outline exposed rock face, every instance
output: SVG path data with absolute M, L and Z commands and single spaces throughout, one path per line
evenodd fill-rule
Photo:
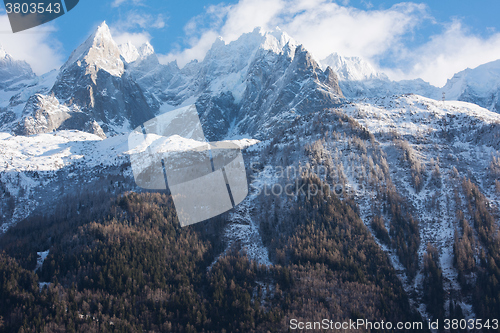
M 59 102 L 54 96 L 46 96 L 37 94 L 31 97 L 28 101 L 23 111 L 23 119 L 18 123 L 18 127 L 15 129 L 15 133 L 19 135 L 30 135 L 50 132 L 59 128 L 67 120 L 71 117 L 71 110 L 67 107 L 59 104 Z
M 98 123 L 94 120 L 95 121 L 90 121 L 85 124 L 83 129 L 84 131 L 89 133 L 94 134 L 104 139 L 106 138 L 106 135 Z
M 90 37 L 86 41 L 73 51 L 66 63 L 61 67 L 61 74 L 65 72 L 70 71 L 77 67 L 84 69 L 84 75 L 91 75 L 91 79 L 95 82 L 97 74 L 100 70 L 107 72 L 114 76 L 121 76 L 124 72 L 124 64 L 120 57 L 121 53 L 119 47 L 114 41 L 108 27 L 104 21 Z
M 341 104 L 343 100 L 343 96 L 338 84 L 338 80 L 333 72 L 323 72 L 311 56 L 303 47 L 298 46 L 291 58 L 287 53 L 279 55 L 271 61 L 265 57 L 255 59 L 250 66 L 248 77 L 239 112 L 236 119 L 237 133 L 247 133 L 262 139 L 270 134 L 270 129 L 276 130 L 280 125 L 293 120 L 298 116 Z

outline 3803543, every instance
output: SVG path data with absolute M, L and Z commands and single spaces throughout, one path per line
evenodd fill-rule
M 10 3 L 5 3 L 5 5 L 7 14 L 15 13 L 16 14 L 36 14 L 51 13 L 59 14 L 61 11 L 61 4 L 57 2 L 51 3 L 26 3 L 28 2 L 18 3 L 14 2 Z

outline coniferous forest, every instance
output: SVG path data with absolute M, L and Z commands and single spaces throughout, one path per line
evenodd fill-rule
M 101 195 L 70 197 L 60 203 L 50 215 L 33 216 L 12 228 L 0 240 L 0 332 L 287 332 L 291 318 L 300 321 L 320 321 L 325 318 L 338 321 L 361 318 L 374 321 L 421 321 L 420 316 L 412 311 L 406 294 L 389 261 L 359 217 L 354 203 L 348 200 L 341 201 L 336 196 L 299 196 L 293 205 L 287 230 L 278 234 L 268 233 L 267 243 L 276 264 L 270 266 L 258 265 L 246 257 L 245 251 L 235 244 L 227 251 L 220 232 L 226 222 L 224 216 L 185 228 L 179 226 L 171 197 L 167 194 L 129 193 L 116 197 Z M 42 266 L 37 269 L 37 251 L 51 249 Z M 316 177 L 302 178 L 304 183 L 321 182 Z

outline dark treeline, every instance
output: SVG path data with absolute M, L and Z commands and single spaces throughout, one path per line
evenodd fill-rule
M 462 239 L 456 239 L 455 244 L 455 262 L 461 278 L 461 283 L 470 289 L 470 284 L 467 279 L 468 274 L 473 273 L 477 276 L 472 292 L 473 296 L 473 304 L 478 318 L 493 319 L 497 319 L 500 312 L 500 236 L 499 229 L 492 214 L 488 210 L 489 204 L 486 198 L 481 192 L 478 186 L 469 179 L 464 179 L 462 183 L 462 188 L 466 198 L 467 209 L 472 219 L 472 224 L 477 233 L 479 241 L 481 242 L 482 248 L 478 254 L 475 253 L 475 244 L 471 228 L 461 213 L 457 214 L 462 226 Z M 479 264 L 475 264 L 474 254 L 479 255 Z
M 459 210 L 457 213 L 457 218 L 460 231 L 455 229 L 454 242 L 454 264 L 458 272 L 458 279 L 462 289 L 465 291 L 471 291 L 473 280 L 471 274 L 476 272 L 476 263 L 475 256 L 476 244 L 472 228 L 465 218 L 463 212 Z
M 438 249 L 429 243 L 427 246 L 427 250 L 424 256 L 424 264 L 423 273 L 424 277 L 423 286 L 423 299 L 427 306 L 428 312 L 432 314 L 434 320 L 439 320 L 441 323 L 445 317 L 444 302 L 445 304 L 445 294 L 443 286 L 443 281 L 442 272 L 439 261 L 439 254 Z
M 13 332 L 279 332 L 288 330 L 290 318 L 311 321 L 327 318 L 338 321 L 361 318 L 372 320 L 410 321 L 421 319 L 411 309 L 406 295 L 386 255 L 380 250 L 357 214 L 355 205 L 349 201 L 344 202 L 333 196 L 299 197 L 287 233 L 280 236 L 273 234 L 269 245 L 276 259 L 276 265 L 265 267 L 248 260 L 243 251 L 236 248 L 217 258 L 224 248 L 220 233 L 225 222 L 223 217 L 185 228 L 180 228 L 170 196 L 163 194 L 141 194 L 129 193 L 115 199 L 80 198 L 77 202 L 61 202 L 68 212 L 58 208 L 56 215 L 32 217 L 9 230 L 0 240 L 1 251 L 0 258 L 0 331 Z M 41 268 L 34 273 L 37 252 L 49 249 L 50 253 Z M 318 179 L 308 178 L 302 182 L 320 184 Z M 51 282 L 48 287 L 40 288 L 38 281 Z M 209 269 L 216 258 L 217 262 Z
M 407 274 L 411 280 L 415 277 L 419 269 L 419 262 L 418 251 L 420 244 L 420 233 L 418 223 L 409 212 L 407 205 L 403 199 L 398 193 L 394 185 L 390 181 L 387 187 L 382 192 L 382 196 L 387 203 L 387 207 L 386 211 L 391 218 L 390 233 L 392 239 L 392 243 L 401 262 L 407 270 Z

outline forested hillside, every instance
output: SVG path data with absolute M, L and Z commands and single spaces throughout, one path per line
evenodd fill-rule
M 422 320 L 411 309 L 406 295 L 386 255 L 377 245 L 357 214 L 355 204 L 350 201 L 343 202 L 334 196 L 298 197 L 293 207 L 295 218 L 289 221 L 289 231 L 281 236 L 270 234 L 270 241 L 281 245 L 272 247 L 276 264 L 268 267 L 249 260 L 236 243 L 211 265 L 225 247 L 218 232 L 226 222 L 224 217 L 180 229 L 170 195 L 162 194 L 144 194 L 128 193 L 117 198 L 102 196 L 92 203 L 90 198 L 67 198 L 53 215 L 33 217 L 10 229 L 0 240 L 1 251 L 0 258 L 0 331 L 5 332 L 239 332 L 284 332 L 288 330 L 290 319 L 313 321 L 325 318 L 339 321 L 361 318 L 376 321 L 409 321 Z M 50 250 L 41 268 L 36 269 L 37 252 Z M 314 178 L 302 178 L 302 182 L 320 182 Z M 40 281 L 51 283 L 41 288 Z

